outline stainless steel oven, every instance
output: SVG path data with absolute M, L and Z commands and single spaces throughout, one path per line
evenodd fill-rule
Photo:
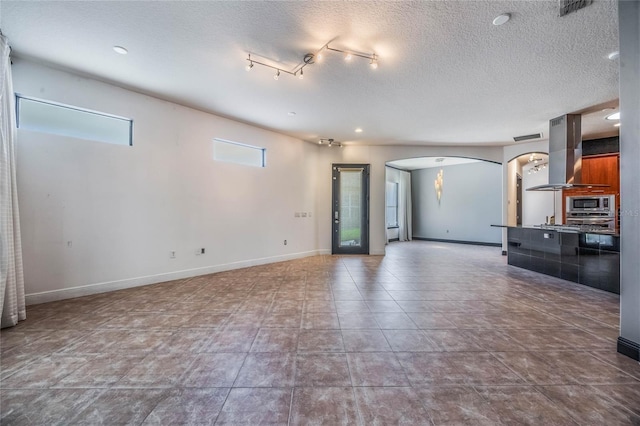
M 570 196 L 566 197 L 566 224 L 569 225 L 592 228 L 598 230 L 613 232 L 615 231 L 615 211 L 616 207 L 615 200 L 615 195 L 599 195 L 597 196 Z

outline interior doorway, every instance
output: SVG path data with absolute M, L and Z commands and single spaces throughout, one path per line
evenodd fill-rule
M 516 177 L 516 224 L 520 227 L 522 224 L 522 186 L 523 182 L 521 174 L 517 174 Z

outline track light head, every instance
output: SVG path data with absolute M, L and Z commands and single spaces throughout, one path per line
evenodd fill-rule
M 370 67 L 373 69 L 377 69 L 378 67 L 378 63 L 376 59 L 372 59 L 370 63 Z
M 251 62 L 245 67 L 246 71 L 251 71 L 251 69 L 252 69 L 254 65 L 253 62 Z
M 280 70 L 277 70 L 276 74 L 274 76 L 274 80 L 278 80 L 280 75 Z
M 312 64 L 314 63 L 316 58 L 314 54 L 312 53 L 307 53 L 303 58 L 304 63 L 307 64 Z
M 354 57 L 353 56 L 352 54 L 347 52 L 344 57 L 345 61 L 352 61 L 350 60 Z
M 303 79 L 304 78 L 303 71 L 301 68 L 298 76 L 299 79 Z

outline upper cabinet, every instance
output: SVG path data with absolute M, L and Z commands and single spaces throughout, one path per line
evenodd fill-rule
M 609 186 L 604 188 L 594 188 L 588 191 L 592 192 L 596 191 L 611 194 L 619 195 L 619 154 L 607 154 L 584 157 L 582 159 L 582 184 L 603 184 Z

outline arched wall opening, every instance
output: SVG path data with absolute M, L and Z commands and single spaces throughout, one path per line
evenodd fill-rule
M 475 158 L 458 156 L 429 156 L 390 161 L 386 162 L 385 211 L 386 234 L 388 241 L 402 241 L 417 239 L 501 246 L 501 230 L 490 225 L 502 223 L 502 163 Z M 394 210 L 395 190 L 399 193 L 397 211 L 400 218 L 396 227 Z M 403 229 L 402 220 L 411 224 L 409 229 Z M 407 212 L 411 213 L 408 220 L 404 216 Z M 411 188 L 407 191 L 407 179 Z
M 545 223 L 549 223 L 554 215 L 554 193 L 545 191 L 527 191 L 527 188 L 548 183 L 548 156 L 547 152 L 533 151 L 521 154 L 510 159 L 507 164 L 507 183 L 506 187 L 507 199 L 507 208 L 506 225 L 510 226 L 531 225 L 539 225 Z M 558 222 L 562 218 L 554 218 Z

